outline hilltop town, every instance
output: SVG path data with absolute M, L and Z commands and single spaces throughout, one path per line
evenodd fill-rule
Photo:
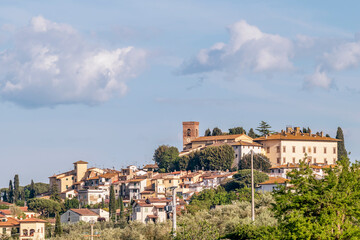
M 301 129 L 297 127 L 290 127 L 275 133 L 266 132 L 261 136 L 251 137 L 243 133 L 226 134 L 199 136 L 199 122 L 183 122 L 183 150 L 177 153 L 176 161 L 188 160 L 187 164 L 173 165 L 169 169 L 159 160 L 141 167 L 133 165 L 118 170 L 106 168 L 89 167 L 89 163 L 83 160 L 75 161 L 72 169 L 49 177 L 49 192 L 38 194 L 31 199 L 22 199 L 9 191 L 3 192 L 0 213 L 0 226 L 3 230 L 3 236 L 18 234 L 21 239 L 45 239 L 46 224 L 55 225 L 54 214 L 62 224 L 71 224 L 81 222 L 115 221 L 122 219 L 144 223 L 157 223 L 166 222 L 172 218 L 173 196 L 176 196 L 176 214 L 180 215 L 188 212 L 188 206 L 195 197 L 205 190 L 217 189 L 223 187 L 227 188 L 239 180 L 239 174 L 249 168 L 245 166 L 252 154 L 257 164 L 256 168 L 259 174 L 263 174 L 263 182 L 257 182 L 255 187 L 258 192 L 270 192 L 288 184 L 291 179 L 288 173 L 304 164 L 309 168 L 316 179 L 323 179 L 327 170 L 335 167 L 338 159 L 339 143 L 341 139 L 332 138 L 322 132 L 312 133 L 311 129 Z M 219 156 L 220 163 L 216 165 L 202 164 L 200 160 L 195 166 L 190 167 L 189 162 L 197 154 L 201 154 L 206 150 L 224 148 L 232 154 L 228 160 L 216 154 L 210 157 Z M 66 207 L 61 210 L 50 210 L 44 206 L 47 201 L 63 203 Z M 16 200 L 26 200 L 23 207 L 15 207 Z M 222 163 L 228 161 L 227 166 Z M 201 158 L 210 158 L 205 155 Z

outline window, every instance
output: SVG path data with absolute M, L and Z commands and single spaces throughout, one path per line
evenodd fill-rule
M 337 163 L 336 162 L 336 159 L 334 157 L 333 159 L 333 164 Z
M 239 157 L 238 156 L 238 154 L 235 154 L 235 158 Z
M 324 154 L 328 153 L 327 152 L 327 148 L 325 146 L 324 148 Z
M 284 156 L 283 160 L 283 163 L 286 163 L 286 158 Z
M 169 183 L 171 183 L 171 180 L 169 180 Z M 175 201 L 175 200 L 174 199 L 174 201 Z
M 294 145 L 292 148 L 292 152 L 295 153 L 296 151 L 296 149 Z
M 281 163 L 280 158 L 277 158 L 277 163 L 280 164 Z
M 280 153 L 280 146 L 277 146 L 277 153 Z
M 303 153 L 306 153 L 306 147 L 304 145 L 303 149 Z
M 333 147 L 333 153 L 336 154 L 336 147 Z
M 267 147 L 267 153 L 270 153 L 270 147 Z
M 159 208 L 158 210 L 159 212 L 163 212 L 165 210 L 163 208 Z
M 191 129 L 187 129 L 187 136 L 190 137 L 191 135 Z
M 283 151 L 285 154 L 286 150 L 286 146 L 283 146 Z
M 68 189 L 68 185 L 66 185 L 66 189 Z
M 316 163 L 316 158 L 314 158 L 314 163 Z
M 3 233 L 5 236 L 6 232 L 6 228 L 3 228 Z
M 293 157 L 292 162 L 293 160 L 293 164 L 295 164 L 295 157 Z
M 313 147 L 313 153 L 316 153 L 316 147 Z
M 308 152 L 311 153 L 311 147 L 308 147 Z
M 328 158 L 324 158 L 324 163 L 327 164 L 328 164 L 327 159 Z

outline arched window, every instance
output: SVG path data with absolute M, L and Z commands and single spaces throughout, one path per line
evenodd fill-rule
M 28 236 L 28 230 L 27 229 L 23 229 L 23 236 Z
M 30 229 L 30 236 L 33 236 L 35 232 L 35 230 L 34 229 Z
M 190 137 L 191 135 L 191 129 L 187 129 L 187 136 Z

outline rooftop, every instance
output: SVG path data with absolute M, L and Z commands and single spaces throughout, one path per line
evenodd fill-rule
M 88 209 L 69 209 L 72 211 L 82 216 L 97 216 L 99 215 L 94 212 Z
M 258 184 L 261 185 L 265 185 L 278 184 L 282 184 L 286 182 L 290 181 L 290 180 L 280 177 L 269 177 L 269 180 L 268 180 L 264 182 Z

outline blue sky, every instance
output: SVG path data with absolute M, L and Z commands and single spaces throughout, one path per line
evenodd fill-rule
M 360 18 L 356 11 L 359 6 L 358 1 L 350 1 L 346 4 L 335 1 L 205 1 L 78 1 L 0 1 L 0 132 L 1 186 L 6 186 L 15 173 L 19 173 L 21 184 L 28 184 L 31 180 L 48 182 L 47 176 L 71 169 L 73 162 L 81 159 L 89 162 L 91 166 L 120 168 L 130 164 L 140 165 L 152 162 L 153 151 L 158 145 L 167 144 L 182 148 L 181 123 L 189 120 L 200 121 L 200 131 L 217 126 L 224 130 L 237 126 L 256 128 L 261 120 L 268 121 L 275 131 L 279 131 L 289 125 L 312 128 L 314 132 L 323 131 L 334 137 L 338 126 L 344 130 L 347 148 L 353 160 L 360 158 L 360 150 L 356 147 L 360 133 L 360 112 L 357 104 L 360 98 L 359 68 L 360 60 Z

